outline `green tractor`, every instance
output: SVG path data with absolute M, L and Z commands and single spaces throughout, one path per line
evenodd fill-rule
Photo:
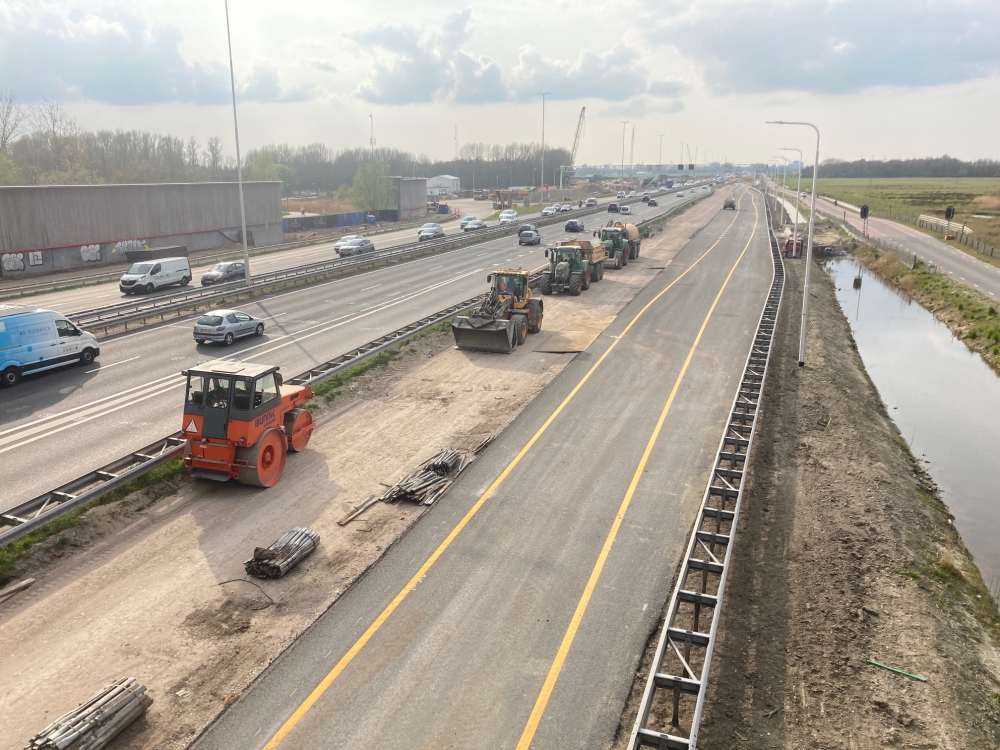
M 620 269 L 627 265 L 629 261 L 637 258 L 640 252 L 641 242 L 638 228 L 635 224 L 609 221 L 607 225 L 596 232 L 605 249 L 608 261 L 613 269 Z
M 578 296 L 582 290 L 589 289 L 591 282 L 597 282 L 603 278 L 605 254 L 603 245 L 597 245 L 585 240 L 560 241 L 556 246 L 546 249 L 545 254 L 549 261 L 549 269 L 542 273 L 539 287 L 543 296 L 568 290 L 572 296 Z

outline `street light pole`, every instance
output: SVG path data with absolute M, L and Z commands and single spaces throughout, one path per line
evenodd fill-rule
M 624 158 L 625 154 L 625 140 L 626 126 L 628 121 L 622 121 L 623 127 L 623 134 L 622 157 L 621 177 L 620 184 L 624 186 L 624 166 L 625 162 Z
M 812 183 L 811 209 L 808 233 L 806 265 L 803 296 L 802 317 L 800 331 L 799 366 L 804 366 L 805 360 L 805 346 L 807 327 L 808 307 L 810 275 L 812 263 L 814 228 L 816 205 L 817 179 L 819 158 L 820 132 L 814 124 L 805 122 L 770 121 L 765 124 L 794 125 L 811 127 L 816 132 L 816 145 Z
M 659 143 L 658 169 L 661 170 L 663 165 L 662 158 L 662 146 L 664 135 L 660 133 L 658 136 L 660 140 Z
M 540 173 L 542 183 L 544 183 L 544 163 L 545 141 L 545 98 L 552 92 L 538 92 L 542 99 L 542 131 L 541 154 L 541 164 Z M 544 210 L 544 187 L 540 187 L 539 211 Z
M 800 149 L 794 148 L 780 147 L 779 150 L 786 150 L 795 151 L 799 154 L 798 165 L 798 172 L 796 196 L 796 216 L 793 231 L 793 253 L 797 248 L 797 228 L 799 221 L 799 202 L 801 190 L 801 170 L 803 155 Z
M 247 286 L 251 285 L 251 278 L 246 225 L 244 196 L 242 178 L 241 160 L 239 143 L 235 88 L 235 82 L 233 68 L 228 8 L 228 0 L 224 0 L 227 31 L 227 38 L 231 76 L 231 84 L 234 118 L 234 128 L 235 134 L 239 197 L 241 217 L 241 229 L 245 274 L 245 281 Z

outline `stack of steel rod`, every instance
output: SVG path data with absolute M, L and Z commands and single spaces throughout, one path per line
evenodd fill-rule
M 133 678 L 122 678 L 104 688 L 85 703 L 60 717 L 29 741 L 27 750 L 100 750 L 131 723 L 142 715 L 153 701 L 146 691 L 146 686 L 140 684 Z
M 420 469 L 399 481 L 379 497 L 380 501 L 391 502 L 405 500 L 428 506 L 433 504 L 450 486 L 454 480 L 448 477 L 457 466 L 457 476 L 472 460 L 453 450 L 443 450 L 423 463 Z
M 255 549 L 253 558 L 245 562 L 244 566 L 247 573 L 258 578 L 279 578 L 318 547 L 319 535 L 307 527 L 296 527 L 282 536 L 268 547 Z

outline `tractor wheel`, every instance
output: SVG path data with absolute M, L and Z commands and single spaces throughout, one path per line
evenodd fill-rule
M 288 443 L 288 451 L 295 452 L 304 450 L 308 443 L 315 423 L 311 413 L 304 409 L 293 409 L 285 415 L 283 426 Z
M 271 487 L 279 480 L 283 472 L 287 451 L 287 445 L 285 437 L 276 427 L 267 430 L 261 435 L 256 444 L 249 448 L 238 449 L 238 457 L 245 458 L 247 465 L 241 469 L 238 479 L 242 484 L 261 487 Z
M 604 277 L 605 273 L 605 267 L 602 261 L 598 266 L 598 274 L 597 281 L 602 281 Z
M 578 272 L 574 272 L 570 276 L 568 287 L 571 296 L 580 296 L 583 281 L 582 274 Z
M 629 260 L 630 251 L 627 245 L 622 252 L 622 267 L 628 266 Z
M 552 294 L 552 282 L 550 273 L 546 272 L 541 275 L 540 282 L 540 290 L 543 295 L 548 295 Z
M 583 276 L 582 285 L 582 290 L 587 290 L 590 288 L 592 272 L 592 268 L 588 266 L 586 271 Z
M 528 317 L 524 315 L 515 315 L 510 317 L 515 329 L 515 335 L 516 345 L 522 345 L 526 338 L 528 331 Z
M 614 255 L 615 263 L 614 269 L 621 269 L 624 265 L 621 251 L 616 251 Z

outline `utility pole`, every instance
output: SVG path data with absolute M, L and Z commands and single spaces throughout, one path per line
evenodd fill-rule
M 624 186 L 624 176 L 625 154 L 625 144 L 626 130 L 625 126 L 627 125 L 628 121 L 622 121 L 623 127 L 622 155 L 621 177 L 620 182 Z
M 542 183 L 544 183 L 544 164 L 545 142 L 545 98 L 552 92 L 538 92 L 542 99 L 542 130 L 541 153 L 541 166 L 540 173 Z M 544 208 L 544 201 L 545 193 L 543 184 L 540 188 L 539 210 L 542 211 Z
M 237 112 L 235 90 L 235 82 L 233 68 L 228 8 L 228 0 L 225 0 L 225 9 L 227 32 L 227 38 L 231 76 L 231 83 L 234 119 L 234 124 L 238 178 L 238 185 L 241 219 L 241 229 L 245 274 L 245 281 L 247 286 L 251 285 L 251 277 L 247 235 L 241 161 L 239 141 Z

